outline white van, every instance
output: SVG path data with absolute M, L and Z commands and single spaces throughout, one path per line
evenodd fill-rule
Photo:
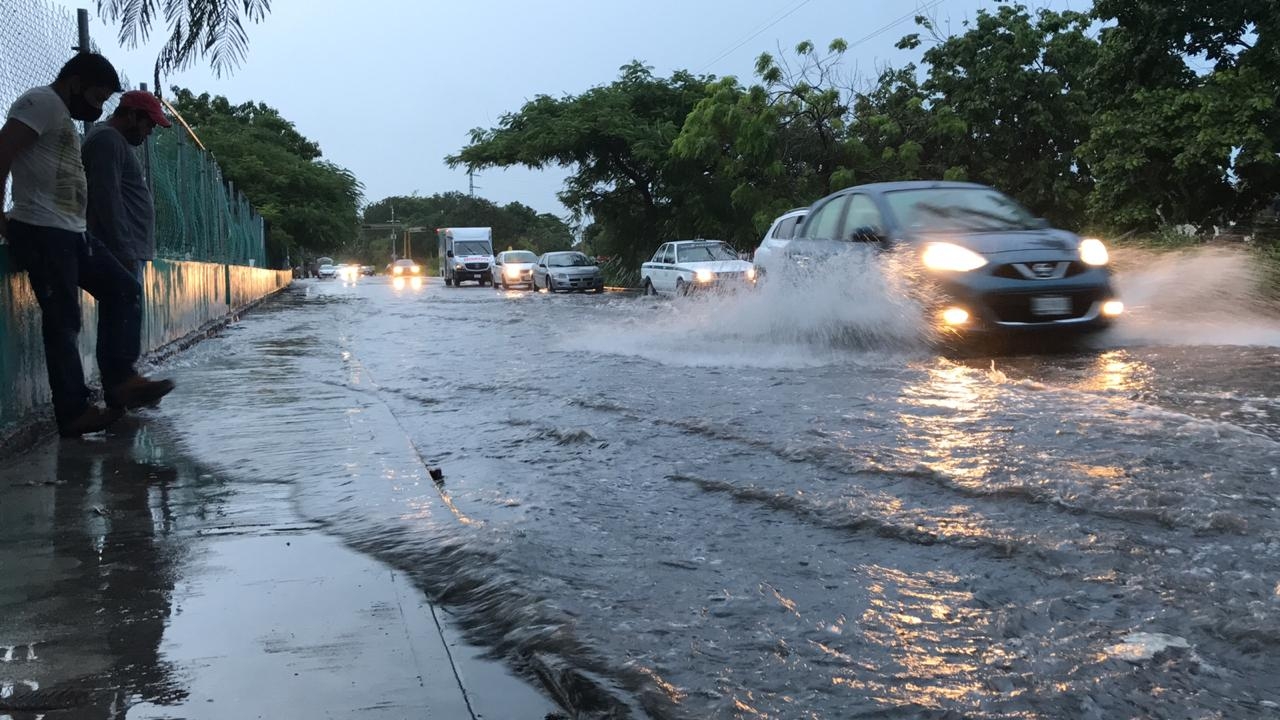
M 492 242 L 492 229 L 487 227 L 438 228 L 438 256 L 440 263 L 440 275 L 444 280 L 446 286 L 460 286 L 463 281 L 474 281 L 481 285 L 492 285 L 494 280 L 494 256 Z

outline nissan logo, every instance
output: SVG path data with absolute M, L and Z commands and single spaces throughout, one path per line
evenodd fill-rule
M 1056 263 L 1044 262 L 1030 264 L 1031 270 L 1037 278 L 1048 278 L 1052 276 L 1056 269 Z

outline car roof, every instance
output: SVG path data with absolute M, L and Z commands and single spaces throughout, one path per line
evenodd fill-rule
M 872 183 L 845 188 L 831 195 L 856 191 L 879 192 L 888 192 L 904 190 L 935 189 L 990 189 L 986 186 L 978 183 L 955 181 L 931 180 L 916 180 L 914 181 L 900 181 Z
M 717 239 L 712 239 L 685 240 L 669 241 L 670 244 L 677 245 L 687 244 L 724 243 L 724 241 Z

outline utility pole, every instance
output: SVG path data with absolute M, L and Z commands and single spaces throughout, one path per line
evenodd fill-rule
M 475 173 L 474 169 L 469 169 L 467 174 L 469 179 L 469 195 L 474 197 L 477 187 L 475 184 Z

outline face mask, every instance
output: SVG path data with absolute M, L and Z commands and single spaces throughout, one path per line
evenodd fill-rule
M 82 121 L 97 121 L 102 115 L 104 110 L 100 107 L 96 107 L 89 102 L 84 96 L 76 93 L 72 93 L 69 98 L 69 110 L 70 114 L 74 119 Z

